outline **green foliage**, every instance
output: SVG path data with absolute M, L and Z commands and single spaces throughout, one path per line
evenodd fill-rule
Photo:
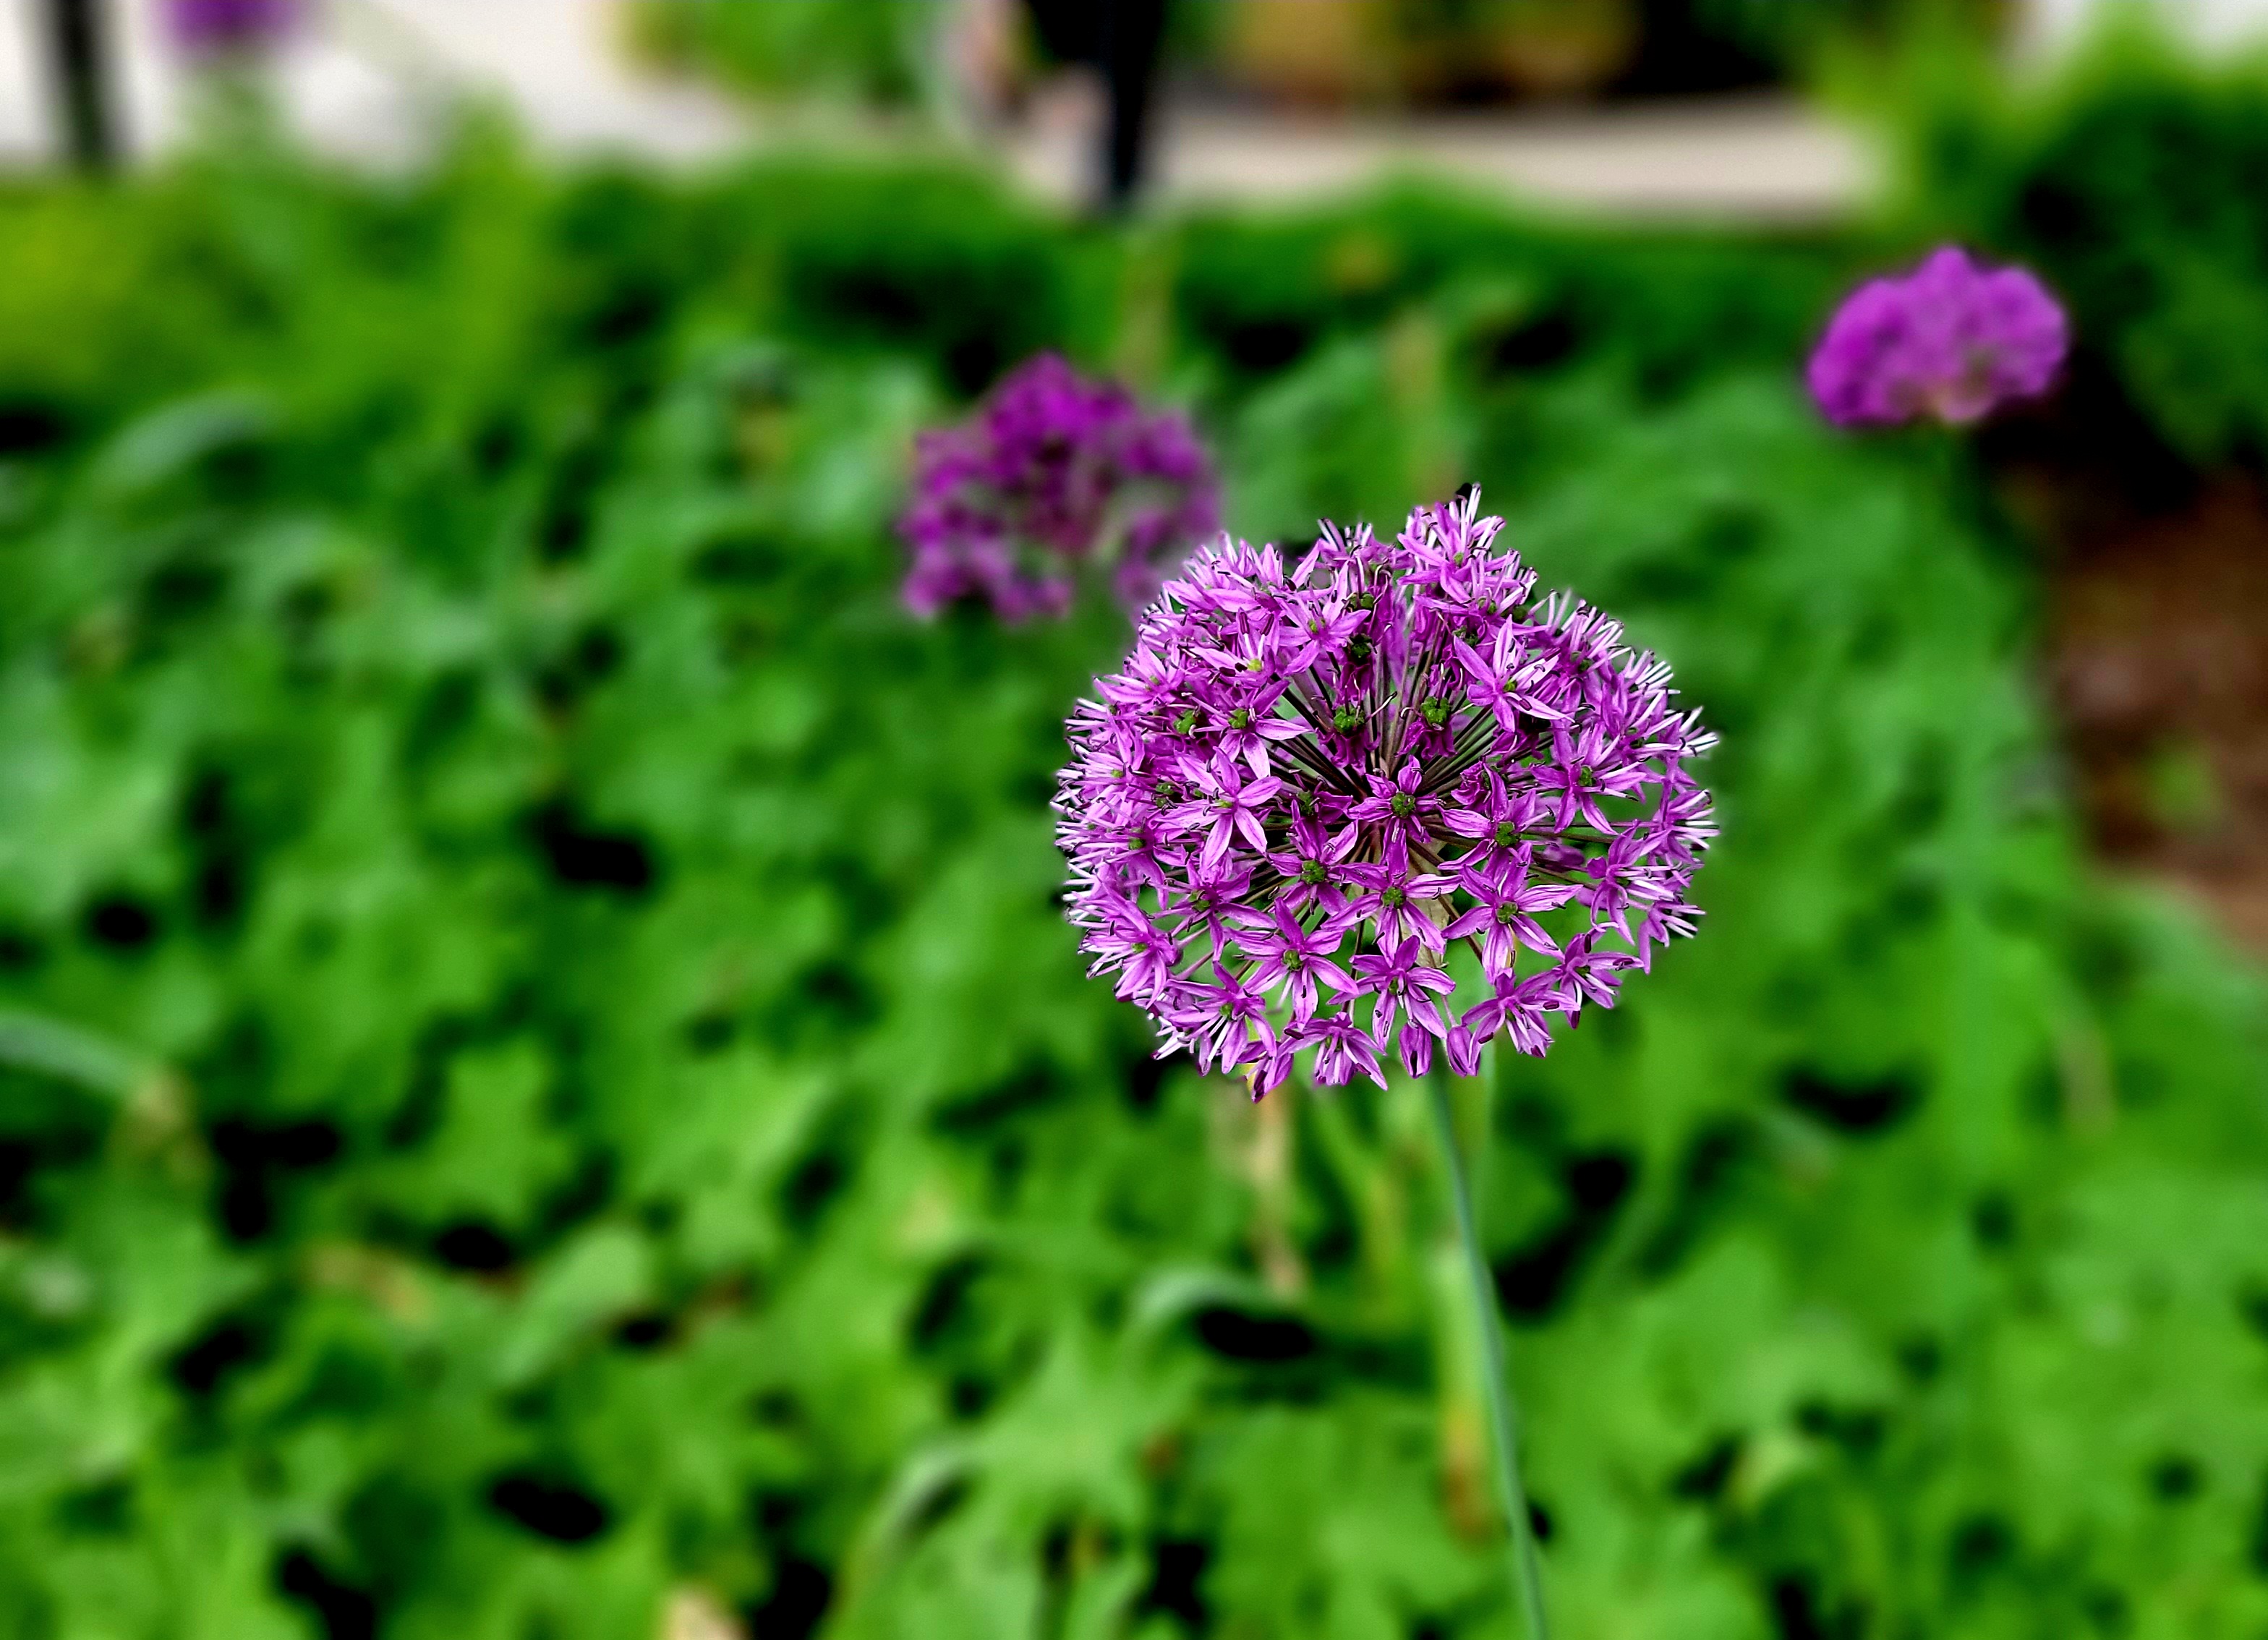
M 2257 977 L 2176 916 L 2104 889 L 2077 862 L 2025 681 L 2028 586 L 1996 528 L 1921 448 L 1835 437 L 1799 401 L 1791 363 L 1832 287 L 1830 256 L 1709 241 L 1591 241 L 1412 192 L 1299 221 L 1194 223 L 1133 248 L 1053 226 L 952 175 L 759 169 L 695 188 L 606 174 L 549 184 L 478 141 L 414 186 L 218 170 L 0 201 L 0 1633 L 27 1636 L 609 1636 L 657 1633 L 666 1600 L 700 1590 L 767 1636 L 1510 1636 L 1469 1336 L 1426 1119 L 1413 1089 L 1246 1101 L 1147 1053 L 1141 1024 L 1086 979 L 1057 911 L 1047 799 L 1066 706 L 1123 641 L 1114 611 L 1020 630 L 902 615 L 889 529 L 911 432 L 1031 346 L 1150 357 L 1221 443 L 1241 528 L 1289 533 L 1325 507 L 1379 517 L 1476 475 L 1545 574 L 1624 613 L 1722 729 L 1723 849 L 1703 879 L 1706 931 L 1545 1061 L 1494 1066 L 1482 1202 L 1529 1427 L 1552 1596 L 1569 1635 L 2239 1636 L 2262 1626 L 2262 999 Z
M 799 97 L 834 95 L 886 104 L 911 101 L 923 91 L 931 34 L 943 10 L 930 0 L 638 0 L 629 14 L 634 43 L 648 55 L 675 67 L 697 67 L 744 91 Z
M 2010 9 L 1995 0 L 1813 0 L 1812 4 L 1793 6 L 1777 0 L 1689 0 L 1693 18 L 1703 32 L 1731 41 L 1787 70 L 1812 70 L 1821 58 L 1853 51 L 1880 52 L 1887 43 L 1926 34 L 1935 44 L 1988 48 L 2010 25 Z

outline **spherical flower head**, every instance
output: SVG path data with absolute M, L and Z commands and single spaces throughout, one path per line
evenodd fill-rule
M 959 599 L 981 599 L 1010 621 L 1068 612 L 1082 570 L 1105 578 L 1123 606 L 1137 610 L 1150 600 L 1194 545 L 1219 529 L 1218 483 L 1210 457 L 1181 416 L 1147 410 L 1122 386 L 1083 378 L 1057 356 L 1047 353 L 1030 361 L 1004 380 L 969 421 L 919 438 L 912 501 L 899 525 L 913 556 L 902 595 L 914 612 L 926 615 Z
M 242 54 L 271 46 L 286 38 L 298 24 L 302 10 L 300 0 L 166 0 L 165 14 L 168 33 L 180 48 L 198 55 Z
M 1973 423 L 2007 401 L 2037 395 L 2049 386 L 2068 350 L 2068 328 L 2064 311 L 2036 278 L 2021 267 L 1985 268 L 1956 246 L 1939 248 L 1909 276 L 1873 279 L 1853 291 L 1836 313 L 1809 363 L 1807 378 L 1813 395 L 1829 418 L 1841 424 L 1896 423 L 1927 416 L 1953 426 Z
M 1382 1075 L 1391 1057 L 1418 1075 L 1440 1052 L 1467 1075 L 1498 1033 L 1531 1055 L 1549 1048 L 1550 1016 L 1613 1004 L 1622 975 L 1696 924 L 1686 891 L 1714 832 L 1710 798 L 1690 769 L 1714 741 L 1676 702 L 1667 666 L 1625 645 L 1619 623 L 1569 596 L 1535 599 L 1535 579 L 1469 488 L 1451 503 L 1417 509 L 1395 541 L 1330 526 L 1298 558 L 1223 538 L 1198 553 L 1143 615 L 1130 656 L 1071 717 L 1071 761 L 1058 777 L 1059 842 L 1071 862 L 1070 915 L 1099 974 L 1153 1018 L 1166 1052 L 1187 1047 L 1204 1069 L 1242 1069 L 1256 1097 L 1286 1079 L 1303 1054 L 1319 1085 Z

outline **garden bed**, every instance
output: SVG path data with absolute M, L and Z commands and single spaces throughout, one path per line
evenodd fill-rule
M 0 197 L 0 1629 L 210 1640 L 303 1634 L 610 1640 L 688 1611 L 773 1636 L 1501 1636 L 1511 1629 L 1493 1525 L 1471 1483 L 1479 1403 L 1441 1272 L 1447 1217 L 1411 1089 L 1249 1101 L 1167 1061 L 1074 953 L 1047 805 L 1068 706 L 1124 649 L 1124 614 L 1096 602 L 1062 624 L 907 615 L 894 529 L 911 438 L 1038 348 L 1125 369 L 1190 410 L 1223 463 L 1236 528 L 1292 541 L 1321 514 L 1383 520 L 1472 477 L 1530 563 L 1624 616 L 1725 738 L 1707 768 L 1726 831 L 1698 885 L 1703 934 L 1545 1058 L 1496 1067 L 1482 1219 L 1532 1439 L 1547 1578 L 1569 1628 L 1721 1634 L 2199 1632 L 2260 1623 L 2262 986 L 2198 922 L 2095 872 L 2053 781 L 2026 619 L 2049 599 L 2038 564 L 1979 512 L 1972 469 L 1826 428 L 1800 390 L 1802 351 L 1874 245 L 1579 232 L 1419 189 L 1281 220 L 1209 217 L 1126 236 L 1048 221 L 962 173 L 760 165 L 694 185 L 612 172 L 551 179 L 476 141 L 431 177 L 379 188 L 265 162 Z M 2147 575 L 2140 544 L 2102 570 L 2075 551 L 2058 654 L 2112 654 L 2086 613 Z M 2227 555 L 2143 631 L 2179 643 L 2256 584 Z
M 2065 548 L 2051 575 L 2046 667 L 2066 735 L 2089 835 L 2107 862 L 2180 885 L 2254 950 L 2268 950 L 2268 504 L 2254 480 L 2234 474 L 2214 482 L 2179 511 L 2079 535 Z

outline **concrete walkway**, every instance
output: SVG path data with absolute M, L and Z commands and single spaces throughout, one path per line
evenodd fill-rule
M 1550 203 L 1615 215 L 1778 221 L 1816 218 L 1849 210 L 1869 193 L 1876 170 L 1861 144 L 1790 100 L 1719 99 L 1609 110 L 1334 120 L 1168 107 L 1160 133 L 1156 193 L 1161 201 L 1279 201 L 1344 189 L 1384 172 L 1427 168 Z M 358 162 L 393 165 L 415 158 L 437 126 L 437 110 L 465 93 L 494 97 L 511 107 L 541 147 L 568 156 L 611 151 L 670 165 L 718 159 L 753 143 L 840 141 L 909 147 L 945 141 L 852 121 L 766 120 L 703 85 L 640 74 L 624 58 L 618 0 L 330 0 L 320 26 L 281 56 L 276 78 L 293 126 L 319 151 Z M 159 35 L 157 0 L 109 0 L 122 131 L 131 153 L 159 154 L 182 139 L 192 102 L 190 79 Z M 1074 89 L 1048 99 L 1021 127 L 983 143 L 1038 195 L 1069 204 L 1086 196 L 1094 101 Z M 0 0 L 0 165 L 45 163 L 51 138 L 38 29 L 47 0 Z
M 1165 202 L 1282 201 L 1343 190 L 1382 174 L 1425 171 L 1572 210 L 1631 217 L 1771 222 L 1826 218 L 1856 209 L 1874 188 L 1880 167 L 1863 143 L 1790 99 L 1739 98 L 1596 109 L 1332 120 L 1192 109 L 1167 120 L 1155 157 L 1155 191 Z M 1080 197 L 1091 160 L 1080 133 L 1043 129 L 1013 135 L 1005 144 L 1011 167 L 1038 192 L 1060 200 Z

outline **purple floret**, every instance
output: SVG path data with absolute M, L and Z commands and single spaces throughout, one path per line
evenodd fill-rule
M 2065 357 L 2069 338 L 2065 312 L 2035 276 L 2023 268 L 1982 268 L 1956 246 L 1939 248 L 1909 276 L 1873 279 L 1855 290 L 1837 310 L 1808 364 L 1808 386 L 1825 415 L 1840 424 L 1895 423 L 1926 416 L 1955 426 L 1975 422 L 2005 402 L 2045 392 Z
M 1035 357 L 1005 380 L 969 422 L 923 434 L 918 443 L 912 501 L 899 525 L 914 558 L 902 591 L 909 607 L 925 616 L 960 599 L 983 599 L 1007 621 L 1067 612 L 1081 570 L 1107 578 L 1115 595 L 1130 609 L 1147 604 L 1195 544 L 1219 528 L 1219 487 L 1208 453 L 1180 415 L 1148 411 L 1122 386 L 1082 378 L 1057 356 Z
M 1242 1069 L 1256 1097 L 1284 1082 L 1307 1049 L 1317 1085 L 1382 1075 L 1389 1053 L 1420 1075 L 1440 1050 L 1464 1075 L 1499 1032 L 1529 1055 L 1549 1048 L 1550 1016 L 1613 1004 L 1621 975 L 1696 925 L 1687 888 L 1715 831 L 1710 798 L 1687 767 L 1715 742 L 1676 702 L 1667 665 L 1625 644 L 1620 624 L 1566 595 L 1535 599 L 1535 578 L 1469 489 L 1452 503 L 1417 509 L 1395 541 L 1325 524 L 1313 549 L 1294 559 L 1222 536 L 1199 552 L 1142 616 L 1131 654 L 1069 721 L 1073 759 L 1058 778 L 1059 842 L 1071 861 L 1070 916 L 1094 966 L 1160 1026 L 1162 1054 L 1187 1047 L 1205 1070 Z
M 173 40 L 185 50 L 198 53 L 243 52 L 280 42 L 298 25 L 302 9 L 300 0 L 166 0 L 165 11 L 167 27 Z

